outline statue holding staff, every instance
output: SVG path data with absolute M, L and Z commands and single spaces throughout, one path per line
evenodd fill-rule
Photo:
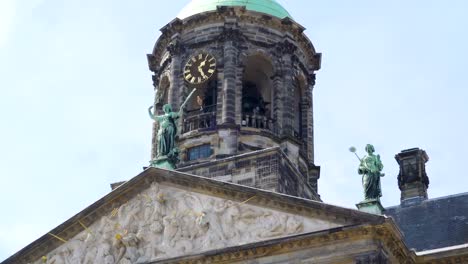
M 173 112 L 170 104 L 165 104 L 163 107 L 164 114 L 159 116 L 155 116 L 152 110 L 153 106 L 149 107 L 148 111 L 150 118 L 159 123 L 159 129 L 157 135 L 157 140 L 158 144 L 157 155 L 156 159 L 165 159 L 171 160 L 174 166 L 175 161 L 178 157 L 178 149 L 175 144 L 175 140 L 177 133 L 177 126 L 176 122 L 182 114 L 183 109 L 193 94 L 197 89 L 193 89 L 184 102 L 181 106 L 179 112 Z
M 365 201 L 372 200 L 379 200 L 382 195 L 381 184 L 380 177 L 382 177 L 386 174 L 380 172 L 383 170 L 383 165 L 380 158 L 380 155 L 374 155 L 375 150 L 374 146 L 368 143 L 365 148 L 367 155 L 361 159 L 356 153 L 356 149 L 351 146 L 350 151 L 354 153 L 360 161 L 358 172 L 362 177 L 362 183 L 364 190 Z

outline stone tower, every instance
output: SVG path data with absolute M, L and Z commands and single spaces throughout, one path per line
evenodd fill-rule
M 187 105 L 179 123 L 177 144 L 181 152 L 178 170 L 231 182 L 318 200 L 317 185 L 320 169 L 314 162 L 313 97 L 313 90 L 315 83 L 315 72 L 320 69 L 321 54 L 316 52 L 311 42 L 304 33 L 304 27 L 294 21 L 287 11 L 274 0 L 231 1 L 227 0 L 192 0 L 177 17 L 161 29 L 162 33 L 148 57 L 149 67 L 153 74 L 153 83 L 156 93 L 154 105 L 160 115 L 163 104 L 172 104 L 173 110 L 177 110 L 190 92 L 196 87 L 196 92 Z M 156 156 L 157 145 L 156 134 L 158 127 L 154 124 L 152 159 Z

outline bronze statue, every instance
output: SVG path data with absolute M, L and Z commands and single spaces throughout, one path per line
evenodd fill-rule
M 175 164 L 178 159 L 179 149 L 175 146 L 175 141 L 177 133 L 177 126 L 176 122 L 182 114 L 183 109 L 190 98 L 196 90 L 194 88 L 185 101 L 181 106 L 179 112 L 173 112 L 170 104 L 165 104 L 163 107 L 164 114 L 159 116 L 155 116 L 152 110 L 153 106 L 149 107 L 148 112 L 151 118 L 155 121 L 159 123 L 159 129 L 157 135 L 158 148 L 156 160 L 167 160 L 172 166 L 172 168 L 175 168 Z
M 152 112 L 153 105 L 148 109 L 150 117 L 154 120 L 159 123 L 159 128 L 157 136 L 158 146 L 157 157 L 170 155 L 170 153 L 175 148 L 175 138 L 177 134 L 177 130 L 176 121 L 180 116 L 180 112 L 172 112 L 172 108 L 170 104 L 165 104 L 163 107 L 164 114 L 159 116 L 155 116 Z
M 368 143 L 365 148 L 367 155 L 361 159 L 356 153 L 356 149 L 353 147 L 350 148 L 350 151 L 356 154 L 356 155 L 360 161 L 358 172 L 362 177 L 362 183 L 364 191 L 365 200 L 379 200 L 382 195 L 381 185 L 380 178 L 385 175 L 381 172 L 383 168 L 383 165 L 380 158 L 380 155 L 374 155 L 375 150 L 374 146 Z

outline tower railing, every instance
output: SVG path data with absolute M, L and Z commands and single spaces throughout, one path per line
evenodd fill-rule
M 200 109 L 188 111 L 184 114 L 183 127 L 182 133 L 187 133 L 196 130 L 214 130 L 216 127 L 216 105 L 212 105 Z
M 276 125 L 273 119 L 265 115 L 259 114 L 244 114 L 243 117 L 242 121 L 242 125 L 243 127 L 247 127 L 259 129 L 266 130 L 272 133 L 276 134 Z

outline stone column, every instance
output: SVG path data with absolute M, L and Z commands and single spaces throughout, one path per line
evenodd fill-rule
M 217 74 L 217 94 L 216 103 L 217 101 L 216 110 L 216 121 L 218 125 L 222 123 L 223 111 L 223 106 L 224 94 L 223 87 L 224 73 L 224 68 L 220 64 L 216 70 Z
M 238 133 L 239 133 L 236 122 L 236 108 L 237 94 L 236 90 L 237 86 L 237 71 L 238 51 L 237 44 L 241 37 L 241 33 L 237 28 L 235 18 L 226 18 L 225 26 L 219 40 L 223 42 L 223 65 L 221 83 L 222 81 L 221 94 L 221 98 L 222 109 L 221 118 L 218 123 L 219 145 L 218 156 L 228 156 L 236 154 L 238 149 Z
M 280 109 L 279 113 L 282 117 L 282 124 L 279 126 L 281 127 L 280 136 L 290 137 L 294 136 L 293 132 L 294 112 L 294 95 L 295 97 L 294 88 L 293 61 L 293 54 L 296 50 L 296 46 L 288 39 L 285 39 L 284 41 L 278 44 L 277 49 L 282 62 L 283 87 L 279 88 L 282 90 L 282 94 L 281 98 L 283 105 L 282 109 Z
M 222 117 L 221 124 L 235 124 L 236 110 L 236 63 L 238 51 L 233 40 L 226 39 L 224 46 L 224 77 L 222 81 L 223 86 L 222 89 L 223 96 L 222 100 Z
M 310 163 L 314 164 L 314 157 L 315 159 L 314 150 L 314 134 L 313 101 L 313 91 L 315 84 L 315 74 L 313 74 L 308 78 L 307 101 L 307 106 L 306 125 L 307 137 L 306 141 L 307 147 L 307 152 L 308 158 Z
M 243 83 L 243 70 L 244 70 L 243 66 L 236 66 L 236 82 L 235 87 L 236 85 L 235 92 L 235 99 L 236 97 L 235 104 L 235 112 L 236 114 L 235 119 L 235 123 L 240 126 L 243 118 L 242 107 Z
M 282 77 L 278 74 L 274 74 L 276 75 L 272 76 L 274 93 L 274 103 L 272 111 L 273 111 L 273 118 L 275 121 L 275 125 L 274 134 L 279 135 L 283 133 L 283 119 L 284 105 L 283 98 L 285 97 L 284 92 L 285 94 L 283 87 L 283 81 Z
M 185 86 L 183 81 L 181 72 L 182 70 L 182 63 L 181 56 L 184 49 L 182 43 L 180 42 L 179 35 L 175 34 L 172 38 L 172 42 L 168 46 L 167 48 L 170 53 L 171 57 L 170 81 L 171 85 L 168 94 L 168 101 L 172 106 L 174 111 L 178 110 L 179 107 L 182 103 L 182 98 L 184 86 Z
M 151 161 L 152 160 L 156 157 L 157 153 L 157 132 L 159 128 L 158 122 L 153 121 L 152 138 Z M 155 94 L 155 99 L 153 105 L 153 112 L 157 114 L 158 112 L 156 104 L 157 104 L 156 100 L 156 96 L 159 88 L 159 78 L 157 75 L 153 75 L 152 77 Z

